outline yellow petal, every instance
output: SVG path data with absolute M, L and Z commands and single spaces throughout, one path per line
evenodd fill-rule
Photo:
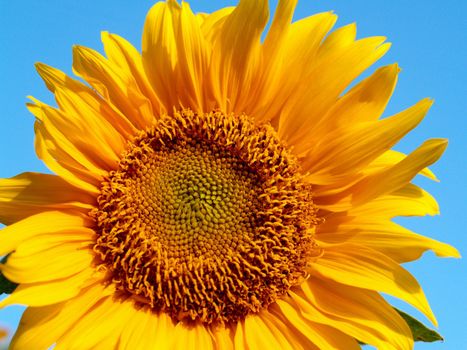
M 318 124 L 315 128 L 320 130 L 323 134 L 339 128 L 351 126 L 356 123 L 372 121 L 377 120 L 382 114 L 392 94 L 396 84 L 399 70 L 397 64 L 387 66 L 377 69 L 371 76 L 365 79 L 354 87 L 336 102 L 325 116 L 320 119 Z
M 119 159 L 120 155 L 126 148 L 126 139 L 115 129 L 111 123 L 103 118 L 100 110 L 96 110 L 94 106 L 90 105 L 76 93 L 67 89 L 57 88 L 55 93 L 56 99 L 63 113 L 59 115 L 51 113 L 54 109 L 44 107 L 44 112 L 48 119 L 42 121 L 45 123 L 49 122 L 55 126 L 60 132 L 70 140 L 76 148 L 80 150 L 91 162 L 93 161 L 104 169 L 114 169 Z
M 119 342 L 119 349 L 125 350 L 142 349 L 148 349 L 169 350 L 173 349 L 174 336 L 167 336 L 173 334 L 175 326 L 169 316 L 163 313 L 157 314 L 148 308 L 143 308 L 135 309 L 134 307 L 128 319 L 125 323 Z
M 180 7 L 174 0 L 169 2 L 156 4 L 149 12 L 146 21 L 143 36 L 143 62 L 149 79 L 157 91 L 161 93 L 168 109 L 184 107 L 203 112 L 217 106 L 207 104 L 210 97 L 206 94 L 209 90 L 209 81 L 206 76 L 211 55 L 209 43 L 204 36 L 198 19 L 192 12 L 188 4 L 183 1 Z
M 142 55 L 143 65 L 147 76 L 151 84 L 160 97 L 167 110 L 170 111 L 174 108 L 180 108 L 177 104 L 177 95 L 178 91 L 172 91 L 171 87 L 176 83 L 176 78 L 175 71 L 178 59 L 177 56 L 176 39 L 174 30 L 175 22 L 178 18 L 180 11 L 180 6 L 174 1 L 158 2 L 151 8 L 147 15 L 144 27 L 142 42 Z
M 278 334 L 286 339 L 288 344 L 286 346 L 287 348 L 292 347 L 292 349 L 300 349 L 319 350 L 319 347 L 314 344 L 311 340 L 313 334 L 309 334 L 304 335 L 288 320 L 285 317 L 278 309 L 276 305 L 273 304 L 267 308 L 269 309 L 262 311 L 262 319 L 275 334 Z
M 267 110 L 271 104 L 282 96 L 287 94 L 285 88 L 284 83 L 289 83 L 290 76 L 285 80 L 283 76 L 283 66 L 288 64 L 292 58 L 290 54 L 286 49 L 287 41 L 293 15 L 298 0 L 279 0 L 271 26 L 264 41 L 262 48 L 262 66 L 261 75 L 258 76 L 257 86 L 253 92 L 248 106 L 245 106 L 245 110 L 260 123 L 274 119 L 275 114 Z
M 4 255 L 9 253 L 16 249 L 23 242 L 27 241 L 33 237 L 44 234 L 55 234 L 59 235 L 63 232 L 81 231 L 87 226 L 91 224 L 90 220 L 84 216 L 70 212 L 53 211 L 49 211 L 34 215 L 4 228 L 0 232 L 0 255 Z
M 181 99 L 180 104 L 185 107 L 190 106 L 193 110 L 200 111 L 204 111 L 210 107 L 206 101 L 206 77 L 210 59 L 210 48 L 202 33 L 201 29 L 187 2 L 182 3 L 178 26 L 179 30 L 177 41 L 178 59 L 178 68 L 180 76 L 180 82 L 177 91 L 185 91 L 181 96 L 187 95 L 185 99 Z
M 301 315 L 298 308 L 287 301 L 279 299 L 271 308 L 277 310 L 276 312 L 281 313 L 291 326 L 297 329 L 303 336 L 308 338 L 316 345 L 318 349 L 338 349 L 359 350 L 360 348 L 356 340 L 339 331 L 339 330 L 316 323 L 310 321 Z
M 318 51 L 316 59 L 312 62 L 310 73 L 302 72 L 302 81 L 307 83 L 303 88 L 298 87 L 287 103 L 283 110 L 279 124 L 279 136 L 289 144 L 293 144 L 298 155 L 309 149 L 309 141 L 322 138 L 322 133 L 316 127 L 321 119 L 328 111 L 348 85 L 360 74 L 383 55 L 389 48 L 388 44 L 383 44 L 385 38 L 381 37 L 368 38 L 353 41 L 356 32 L 349 30 L 338 30 L 328 36 Z M 314 84 L 309 84 L 310 80 Z
M 328 184 L 346 176 L 350 173 L 358 171 L 394 145 L 406 134 L 418 125 L 424 117 L 432 103 L 430 100 L 423 100 L 414 106 L 394 116 L 380 121 L 357 124 L 342 131 L 337 130 L 321 138 L 309 151 L 302 162 L 303 169 L 309 172 L 307 180 L 314 184 Z
M 173 346 L 174 338 L 172 337 L 167 337 L 167 334 L 173 334 L 175 327 L 173 320 L 166 314 L 161 312 L 157 317 L 156 322 L 153 322 L 154 330 L 150 333 L 152 336 L 151 343 L 154 349 L 169 350 L 173 349 L 172 344 Z
M 415 233 L 403 227 L 388 220 L 381 221 L 371 220 L 361 220 L 357 219 L 343 224 L 338 225 L 329 233 L 329 227 L 332 227 L 332 219 L 326 221 L 327 228 L 319 227 L 320 232 L 318 232 L 316 238 L 321 245 L 325 244 L 327 245 L 348 243 L 360 245 L 371 248 L 380 252 L 399 263 L 409 262 L 418 259 L 426 250 L 432 250 L 438 257 L 454 257 L 459 258 L 460 254 L 455 248 L 449 245 Z
M 91 194 L 99 194 L 100 192 L 98 188 L 100 181 L 100 171 L 93 173 L 85 168 L 83 165 L 78 162 L 60 147 L 58 147 L 55 139 L 45 127 L 40 122 L 36 121 L 34 128 L 36 137 L 35 140 L 35 148 L 38 158 L 42 160 L 48 168 L 72 185 Z M 40 112 L 34 107 L 28 106 L 30 110 L 34 109 L 36 113 L 43 113 L 41 110 Z M 79 152 L 75 152 L 75 156 L 80 154 Z
M 432 139 L 425 142 L 418 148 L 404 159 L 392 167 L 387 170 L 366 178 L 362 183 L 356 185 L 359 193 L 356 197 L 355 202 L 366 202 L 383 194 L 389 193 L 401 188 L 412 180 L 421 170 L 437 161 L 444 152 L 447 146 L 447 139 Z
M 54 280 L 68 277 L 80 272 L 90 267 L 94 256 L 93 252 L 89 248 L 89 242 L 73 242 L 50 247 L 46 250 L 31 254 L 23 254 L 20 252 L 14 252 L 10 254 L 6 263 L 0 266 L 2 273 L 10 280 L 17 283 L 34 283 Z
M 90 278 L 94 271 L 90 267 L 76 274 L 65 278 L 41 283 L 20 284 L 11 295 L 4 299 L 0 303 L 0 308 L 7 306 L 16 304 L 29 306 L 30 307 L 39 307 L 54 304 L 68 300 L 78 295 L 83 287 L 85 282 Z
M 93 229 L 82 227 L 84 228 L 69 230 L 64 229 L 59 233 L 46 233 L 34 236 L 23 242 L 18 246 L 14 252 L 15 256 L 18 258 L 28 257 L 30 255 L 39 254 L 52 248 L 57 246 L 70 245 L 74 245 L 77 247 L 85 247 L 90 246 L 95 243 L 96 235 Z
M 141 54 L 137 50 L 136 48 L 123 38 L 115 34 L 111 34 L 105 31 L 101 33 L 101 39 L 103 43 L 105 52 L 109 60 L 123 70 L 130 72 L 142 94 L 150 100 L 153 112 L 157 115 L 161 115 L 167 111 L 154 90 L 150 84 L 144 71 Z
M 50 347 L 56 340 L 55 336 L 62 334 L 57 328 L 55 328 L 44 332 L 44 329 L 40 325 L 47 322 L 51 317 L 53 317 L 59 313 L 60 309 L 65 303 L 54 304 L 54 305 L 32 308 L 27 308 L 23 314 L 17 330 L 11 342 L 9 349 L 18 350 L 34 348 L 49 349 Z
M 393 260 L 386 256 L 374 250 L 353 244 L 349 243 L 326 248 L 323 256 L 310 265 L 310 270 L 336 282 L 348 285 L 386 293 L 403 300 L 420 310 L 423 313 L 436 325 L 436 319 L 420 286 L 414 277 L 406 270 Z
M 271 322 L 267 322 L 263 319 L 270 317 L 266 311 L 261 313 L 245 317 L 245 340 L 249 349 L 285 349 L 294 350 L 290 343 L 278 329 Z
M 235 7 L 233 6 L 231 7 L 226 7 L 218 10 L 210 14 L 207 14 L 200 25 L 203 34 L 207 41 L 212 45 L 217 39 L 221 31 L 220 30 L 228 16 L 234 11 Z M 201 14 L 197 14 L 198 17 Z
M 409 350 L 413 348 L 413 340 L 411 332 L 404 320 L 394 310 L 378 293 L 363 289 L 350 287 L 327 280 L 311 277 L 307 282 L 301 285 L 301 292 L 292 292 L 291 296 L 300 310 L 302 316 L 312 321 L 334 327 L 354 338 L 383 350 Z
M 267 1 L 263 0 L 254 1 L 242 0 L 232 13 L 225 19 L 213 48 L 213 54 L 211 64 L 210 77 L 212 81 L 213 94 L 218 107 L 225 112 L 235 111 L 241 113 L 245 111 L 244 106 L 248 105 L 250 99 L 254 93 L 260 75 L 261 49 L 260 38 L 268 19 L 269 11 Z M 243 35 L 238 35 L 240 27 Z
M 114 349 L 119 339 L 120 334 L 128 319 L 134 311 L 132 303 L 120 301 L 111 297 L 107 297 L 88 310 L 78 321 L 74 326 L 70 329 L 59 339 L 55 348 L 65 350 L 93 349 L 103 341 L 112 346 L 108 349 Z
M 111 127 L 98 118 L 91 118 L 92 122 L 87 123 L 87 118 L 92 115 L 86 108 L 82 106 L 79 99 L 64 99 L 61 93 L 57 92 L 57 98 L 63 106 L 73 106 L 71 111 L 69 110 L 65 112 L 51 107 L 36 101 L 37 105 L 42 111 L 41 119 L 37 121 L 36 131 L 42 134 L 48 143 L 53 144 L 57 150 L 63 154 L 56 162 L 63 162 L 68 161 L 69 164 L 75 163 L 96 178 L 100 178 L 106 175 L 108 170 L 114 169 L 118 161 L 118 155 L 123 149 L 123 140 L 120 135 L 111 132 Z M 113 138 L 112 143 L 107 143 L 106 140 Z M 30 110 L 34 110 L 34 106 L 29 105 Z M 95 132 L 89 132 L 90 127 Z
M 245 328 L 245 321 L 243 320 L 239 322 L 238 321 L 234 334 L 234 349 L 248 349 L 248 345 L 246 341 Z
M 107 297 L 107 293 L 100 285 L 96 284 L 77 295 L 78 296 L 70 301 L 43 307 L 33 307 L 26 309 L 19 326 L 10 346 L 12 350 L 35 349 L 48 349 L 64 335 L 68 333 L 82 317 L 102 299 Z
M 151 349 L 152 343 L 152 337 L 148 331 L 151 326 L 149 322 L 153 323 L 157 322 L 157 318 L 149 309 L 145 308 L 135 309 L 128 317 L 125 328 L 123 327 L 118 346 L 122 350 L 129 350 L 136 349 L 139 347 L 145 349 Z
M 264 41 L 265 52 L 269 52 L 273 47 L 278 46 L 287 34 L 292 20 L 295 8 L 297 4 L 298 0 L 279 0 L 276 9 L 273 20 L 271 24 L 270 28 Z
M 355 208 L 349 209 L 349 215 L 354 216 L 384 218 L 393 218 L 397 216 L 414 216 L 437 215 L 439 214 L 439 206 L 435 198 L 427 192 L 414 184 L 410 183 L 388 194 L 383 195 Z
M 215 349 L 222 350 L 234 350 L 234 338 L 233 331 L 232 327 L 226 326 L 228 327 L 214 327 L 211 331 L 214 340 L 215 348 Z
M 175 343 L 174 341 L 173 349 L 196 350 L 200 349 L 213 350 L 214 348 L 214 344 L 213 339 L 205 326 L 201 324 L 196 325 L 192 326 L 188 326 L 181 322 L 176 325 L 173 336 Z
M 447 140 L 443 139 L 432 139 L 423 143 L 422 145 L 400 162 L 389 168 L 376 174 L 368 176 L 342 193 L 334 196 L 316 198 L 316 203 L 318 207 L 333 211 L 344 211 L 349 209 L 369 202 L 383 195 L 399 190 L 408 184 L 421 170 L 434 163 L 440 158 L 447 146 Z
M 71 78 L 59 70 L 41 63 L 36 63 L 36 68 L 49 90 L 54 93 L 59 88 L 62 90 L 71 92 L 77 95 L 88 105 L 91 110 L 99 111 L 102 118 L 109 122 L 111 126 L 127 139 L 133 136 L 136 131 L 135 127 L 129 119 L 124 115 L 109 101 L 103 99 L 93 90 L 79 81 Z
M 6 179 L 0 179 L 0 222 L 8 225 L 45 210 L 82 210 L 87 212 L 91 209 L 95 199 L 86 193 L 75 188 L 59 177 L 53 175 L 27 172 L 20 174 L 14 177 Z
M 393 150 L 388 150 L 382 154 L 363 169 L 365 175 L 373 174 L 385 169 L 398 163 L 408 156 L 404 153 Z M 439 181 L 434 174 L 429 168 L 425 168 L 420 171 L 420 175 L 422 175 L 430 179 L 435 181 Z
M 110 101 L 139 128 L 143 129 L 151 125 L 154 117 L 151 103 L 141 92 L 133 76 L 105 58 L 97 52 L 91 49 L 76 45 L 73 49 L 73 70 L 75 74 L 83 78 L 90 84 L 105 98 Z
M 285 26 L 286 31 L 280 34 L 282 40 L 275 40 L 279 33 L 272 32 L 269 44 L 266 40 L 264 51 L 265 69 L 263 73 L 264 85 L 259 95 L 260 101 L 246 110 L 252 110 L 251 115 L 259 121 L 271 120 L 275 125 L 288 102 L 298 91 L 309 89 L 309 83 L 307 70 L 313 64 L 321 42 L 337 20 L 337 16 L 331 13 L 321 13 L 296 21 L 287 28 L 286 24 L 293 2 L 284 2 L 285 12 L 280 18 L 278 25 Z

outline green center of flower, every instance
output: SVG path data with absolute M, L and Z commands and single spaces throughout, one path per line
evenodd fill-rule
M 158 311 L 165 312 L 178 321 L 198 321 L 206 324 L 235 322 L 267 306 L 304 278 L 306 264 L 315 251 L 313 235 L 316 216 L 309 187 L 302 182 L 295 160 L 279 142 L 273 130 L 269 126 L 256 127 L 247 116 L 235 117 L 220 113 L 198 114 L 185 111 L 180 114 L 162 117 L 152 129 L 143 132 L 136 138 L 122 158 L 118 170 L 112 172 L 102 186 L 98 208 L 91 213 L 96 221 L 98 236 L 94 249 L 100 258 L 102 267 L 108 270 L 110 277 L 122 294 L 128 295 Z

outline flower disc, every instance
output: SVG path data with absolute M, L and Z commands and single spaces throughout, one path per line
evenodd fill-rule
M 102 259 L 102 266 L 108 269 L 119 289 L 151 307 L 168 313 L 177 320 L 201 321 L 205 323 L 227 323 L 236 321 L 270 304 L 303 279 L 307 262 L 315 252 L 313 238 L 315 218 L 310 186 L 302 182 L 295 159 L 278 140 L 272 128 L 267 126 L 257 127 L 245 116 L 237 117 L 221 113 L 195 114 L 188 110 L 160 119 L 152 128 L 141 133 L 132 143 L 122 158 L 118 170 L 112 172 L 102 187 L 98 208 L 91 213 L 96 219 L 99 237 L 94 249 Z

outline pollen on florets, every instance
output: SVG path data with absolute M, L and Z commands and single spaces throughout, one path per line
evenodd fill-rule
M 117 170 L 110 173 L 108 178 L 102 185 L 97 208 L 90 213 L 95 220 L 98 236 L 94 249 L 100 260 L 101 267 L 107 270 L 119 290 L 158 311 L 165 312 L 178 321 L 194 321 L 209 324 L 234 322 L 269 305 L 304 278 L 307 261 L 316 249 L 313 236 L 316 217 L 310 187 L 303 182 L 295 159 L 279 141 L 273 129 L 266 125 L 257 127 L 249 117 L 229 115 L 219 112 L 200 114 L 186 110 L 161 117 L 153 127 L 140 133 L 132 142 L 123 156 Z

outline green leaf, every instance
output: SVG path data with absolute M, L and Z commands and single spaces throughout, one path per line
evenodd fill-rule
M 394 308 L 406 322 L 411 330 L 413 337 L 414 341 L 428 342 L 443 341 L 444 339 L 435 331 L 428 328 L 420 322 L 411 316 L 400 310 Z
M 0 294 L 6 293 L 4 294 L 11 294 L 16 288 L 17 286 L 18 285 L 8 280 L 0 271 Z M 7 260 L 8 256 L 6 256 L 1 259 L 0 258 L 0 263 L 4 264 Z

